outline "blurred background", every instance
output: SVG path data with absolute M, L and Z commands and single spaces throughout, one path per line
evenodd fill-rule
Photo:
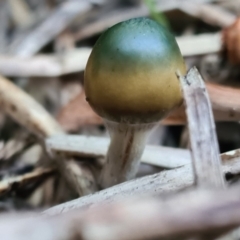
M 163 25 L 174 33 L 188 68 L 196 66 L 204 78 L 212 103 L 219 143 L 220 151 L 224 152 L 234 149 L 240 148 L 240 23 L 238 17 L 240 10 L 240 0 L 221 0 L 217 1 L 205 0 L 102 0 L 0 0 L 0 162 L 0 205 L 1 211 L 9 211 L 47 207 L 76 197 L 60 179 L 57 172 L 53 170 L 39 172 L 39 168 L 48 162 L 48 157 L 44 150 L 43 143 L 44 139 L 52 135 L 48 122 L 42 122 L 38 128 L 30 120 L 26 120 L 29 111 L 38 113 L 38 109 L 33 105 L 26 103 L 27 99 L 20 97 L 19 89 L 23 90 L 33 99 L 44 108 L 66 133 L 107 137 L 108 135 L 101 119 L 91 109 L 85 100 L 83 75 L 85 66 L 93 45 L 104 30 L 117 23 L 131 18 L 143 16 L 151 18 Z M 184 108 L 182 107 L 165 119 L 151 136 L 148 143 L 178 148 L 189 148 L 189 139 Z M 159 171 L 159 169 L 143 165 L 139 177 Z M 85 159 L 76 157 L 75 161 L 79 164 L 86 164 Z M 15 86 L 7 85 L 12 82 Z

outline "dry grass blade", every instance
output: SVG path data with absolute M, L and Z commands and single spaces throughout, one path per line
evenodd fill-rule
M 38 52 L 44 45 L 48 43 L 61 32 L 78 16 L 87 12 L 91 9 L 91 4 L 86 1 L 66 1 L 38 27 L 35 29 L 21 41 L 21 42 L 10 48 L 10 53 L 15 55 L 27 57 L 27 56 L 31 56 Z
M 7 44 L 6 30 L 8 26 L 9 22 L 9 18 L 7 8 L 7 4 L 8 4 L 7 0 L 2 0 L 0 3 L 0 53 L 6 52 L 5 51 Z
M 97 34 L 99 34 L 115 24 L 127 20 L 131 18 L 142 17 L 147 17 L 149 14 L 149 10 L 145 4 L 142 4 L 136 7 L 127 9 L 125 8 L 120 9 L 114 12 L 101 17 L 101 18 L 96 21 L 92 22 L 86 24 L 84 28 L 80 28 L 75 34 L 74 37 L 76 41 L 79 41 Z M 163 11 L 167 11 L 175 9 L 179 7 L 179 1 L 173 0 L 171 1 L 157 1 L 156 4 L 156 11 L 163 12 Z M 208 2 L 203 0 L 202 0 L 198 2 Z
M 188 125 L 190 134 L 191 145 L 191 149 L 193 160 L 193 166 L 196 184 L 200 187 L 215 187 L 219 188 L 224 186 L 224 181 L 223 177 L 221 173 L 221 163 L 219 155 L 219 149 L 215 129 L 215 125 L 213 115 L 209 98 L 202 78 L 196 68 L 191 68 L 185 77 L 179 76 L 181 84 L 185 102 L 188 121 Z
M 119 10 L 119 11 L 114 14 L 109 14 L 111 15 L 104 16 L 97 21 L 95 21 L 92 23 L 86 24 L 84 28 L 80 28 L 74 35 L 75 40 L 78 41 L 82 40 L 89 37 L 99 34 L 104 31 L 108 28 L 119 22 L 124 21 L 131 18 L 144 16 L 148 14 L 148 9 L 144 6 L 139 6 L 141 7 L 126 10 L 126 9 Z
M 29 173 L 24 174 L 19 176 L 9 177 L 4 179 L 0 181 L 0 197 L 9 192 L 13 190 L 15 191 L 19 190 L 18 191 L 25 186 L 29 184 L 31 184 L 31 185 L 35 182 L 44 181 L 46 180 L 48 176 L 50 176 L 54 173 L 54 169 L 50 168 L 39 168 L 41 167 L 37 168 L 33 171 Z
M 8 0 L 9 8 L 10 13 L 11 11 L 12 18 L 14 22 L 19 28 L 23 28 L 28 27 L 32 23 L 34 22 L 34 18 L 30 9 L 26 2 L 23 0 Z
M 5 143 L 1 142 L 0 151 L 0 159 L 1 161 L 5 161 L 7 160 L 19 152 L 21 152 L 26 146 L 27 145 L 25 141 L 19 142 L 18 142 L 14 140 L 11 140 Z
M 209 24 L 221 27 L 226 27 L 230 25 L 235 21 L 236 17 L 235 15 L 230 12 L 226 11 L 225 9 L 215 5 L 211 4 L 198 4 L 189 1 L 189 2 L 184 3 L 179 6 L 180 9 L 185 12 L 204 21 Z
M 222 37 L 221 33 L 204 33 L 206 34 L 202 34 L 178 37 L 176 39 L 182 54 L 185 57 L 193 56 L 198 55 L 208 54 L 221 52 L 222 50 Z

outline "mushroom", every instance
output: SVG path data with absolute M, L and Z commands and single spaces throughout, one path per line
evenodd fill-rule
M 101 173 L 99 183 L 102 188 L 106 188 L 125 181 L 134 178 L 137 172 L 140 160 L 146 144 L 147 139 L 151 131 L 158 123 L 162 119 L 169 114 L 170 111 L 182 104 L 182 95 L 179 81 L 176 76 L 177 71 L 184 75 L 186 71 L 184 60 L 174 37 L 168 30 L 158 23 L 147 18 L 134 18 L 117 24 L 105 31 L 99 38 L 94 46 L 87 63 L 84 76 L 84 84 L 86 95 L 86 99 L 94 111 L 102 117 L 110 134 L 111 142 L 108 151 L 105 164 Z

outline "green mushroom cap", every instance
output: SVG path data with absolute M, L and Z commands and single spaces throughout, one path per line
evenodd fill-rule
M 143 123 L 151 123 L 159 121 L 164 117 L 172 110 L 181 104 L 182 100 L 182 95 L 179 82 L 176 76 L 177 71 L 184 75 L 186 71 L 184 60 L 174 37 L 169 31 L 158 23 L 147 18 L 135 18 L 117 24 L 105 31 L 98 40 L 95 45 L 88 60 L 85 72 L 84 80 L 84 84 L 87 100 L 96 113 L 107 120 L 134 124 Z

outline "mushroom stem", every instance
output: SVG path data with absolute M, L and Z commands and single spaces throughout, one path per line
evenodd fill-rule
M 158 123 L 144 124 L 133 124 L 121 123 L 106 121 L 106 125 L 109 131 L 111 141 L 106 158 L 106 162 L 102 170 L 100 178 L 100 185 L 103 189 L 134 178 L 137 172 L 141 157 L 143 153 L 146 143 L 148 137 L 151 131 Z

